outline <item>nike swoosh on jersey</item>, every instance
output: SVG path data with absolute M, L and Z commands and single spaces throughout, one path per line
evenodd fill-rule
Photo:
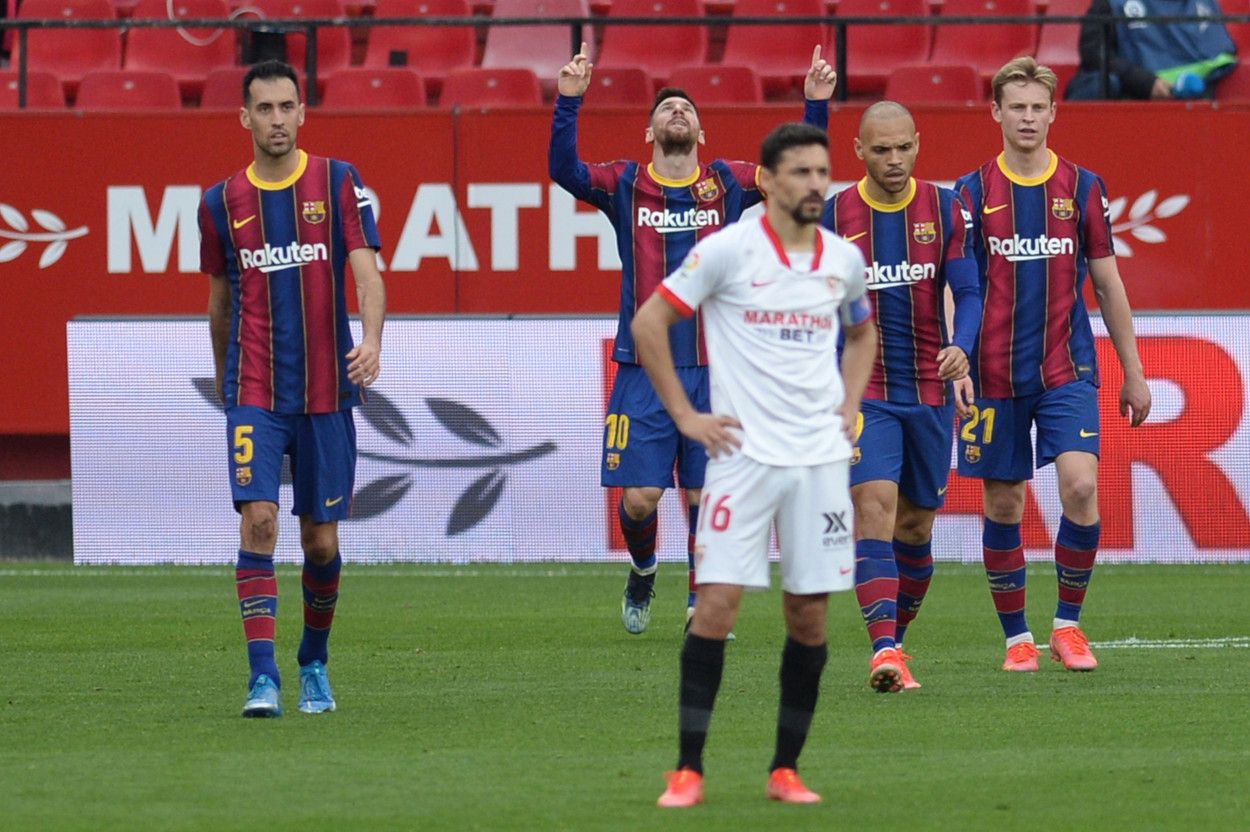
M 241 220 L 236 220 L 232 221 L 232 225 L 235 230 L 240 229 L 251 221 L 256 218 L 255 214 Z
M 1098 431 L 1088 431 L 1084 429 L 1080 429 L 1079 434 L 1080 438 L 1090 438 L 1098 435 Z
M 324 502 L 325 507 L 329 508 L 335 506 L 343 500 L 342 495 L 333 499 L 329 499 L 327 498 Z
M 947 486 L 943 486 L 937 490 L 937 496 L 941 496 L 945 494 L 947 490 Z
M 988 206 L 988 205 L 983 208 L 983 213 L 987 215 L 995 213 L 1008 207 L 1008 204 L 1002 204 L 997 206 Z
M 848 242 L 852 242 L 858 239 L 867 235 L 868 231 L 864 231 L 857 234 L 850 236 L 844 237 Z

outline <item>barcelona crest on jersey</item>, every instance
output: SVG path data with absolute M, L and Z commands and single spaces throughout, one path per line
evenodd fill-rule
M 709 177 L 696 183 L 694 187 L 696 196 L 700 201 L 709 202 L 715 200 L 721 195 L 720 186 L 715 178 Z
M 1051 212 L 1058 220 L 1070 220 L 1074 215 L 1075 211 L 1073 198 L 1064 198 L 1056 197 L 1052 199 Z
M 913 238 L 917 243 L 924 244 L 929 244 L 935 241 L 937 237 L 936 227 L 934 221 L 925 221 L 923 222 L 914 222 L 912 234 Z
M 302 216 L 305 221 L 311 224 L 318 224 L 324 221 L 326 217 L 326 209 L 325 202 L 320 200 L 314 201 L 303 201 L 302 206 Z

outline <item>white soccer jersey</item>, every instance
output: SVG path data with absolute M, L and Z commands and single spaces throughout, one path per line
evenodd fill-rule
M 849 458 L 853 449 L 844 436 L 836 408 L 843 402 L 844 390 L 838 365 L 837 346 L 840 326 L 859 324 L 871 315 L 865 292 L 865 263 L 858 248 L 820 227 L 814 253 L 788 255 L 765 217 L 740 221 L 700 241 L 680 267 L 661 284 L 659 292 L 685 315 L 702 306 L 709 360 L 712 412 L 736 418 L 743 426 L 742 453 L 761 463 L 781 466 L 822 464 Z

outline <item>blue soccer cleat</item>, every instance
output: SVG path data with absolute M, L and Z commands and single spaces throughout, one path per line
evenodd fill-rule
M 642 634 L 647 628 L 651 614 L 650 605 L 654 594 L 655 572 L 643 575 L 631 569 L 621 604 L 621 619 L 624 627 L 630 634 Z
M 300 697 L 298 708 L 301 712 L 312 714 L 330 712 L 336 710 L 336 705 L 326 671 L 325 665 L 319 660 L 314 661 L 300 668 Z
M 242 716 L 250 718 L 267 718 L 280 717 L 283 711 L 280 699 L 279 688 L 267 674 L 261 674 L 257 678 L 250 691 L 242 711 Z

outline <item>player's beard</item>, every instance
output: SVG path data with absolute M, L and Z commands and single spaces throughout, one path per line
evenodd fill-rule
M 790 213 L 796 224 L 801 226 L 820 223 L 823 217 L 823 200 L 806 199 L 799 202 Z
M 675 135 L 666 131 L 655 138 L 661 151 L 665 156 L 686 155 L 693 151 L 697 143 L 697 134 L 692 130 L 688 129 L 685 135 Z

